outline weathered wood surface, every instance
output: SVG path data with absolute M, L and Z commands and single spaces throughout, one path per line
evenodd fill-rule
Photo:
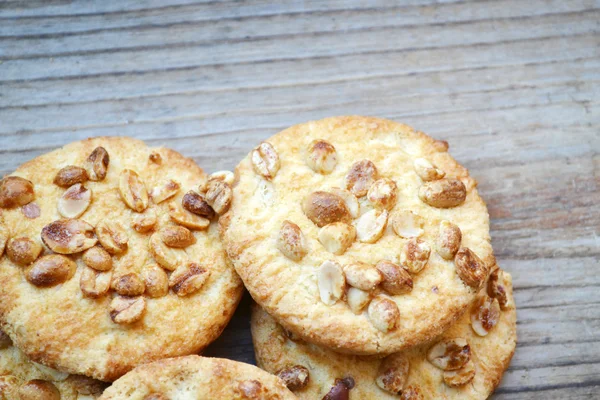
M 491 214 L 493 244 L 501 265 L 513 274 L 518 308 L 519 346 L 495 399 L 600 399 L 600 0 L 535 0 L 459 1 L 409 0 L 400 2 L 351 0 L 278 2 L 255 1 L 159 0 L 88 1 L 84 0 L 0 1 L 0 174 L 11 172 L 21 163 L 70 141 L 96 135 L 128 135 L 172 147 L 193 158 L 207 170 L 229 169 L 259 141 L 292 124 L 332 115 L 349 114 L 375 115 L 402 121 L 450 143 L 452 154 L 473 172 Z M 206 353 L 253 362 L 246 297 L 225 333 Z

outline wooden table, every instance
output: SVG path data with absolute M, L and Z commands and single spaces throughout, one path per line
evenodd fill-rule
M 361 114 L 381 116 L 404 122 L 450 143 L 451 153 L 472 172 L 489 207 L 494 248 L 501 265 L 513 274 L 518 308 L 519 347 L 496 395 L 496 399 L 600 399 L 600 0 L 537 0 L 457 1 L 411 0 L 395 3 L 384 0 L 257 2 L 194 0 L 124 0 L 116 1 L 52 0 L 0 1 L 0 173 L 7 174 L 25 161 L 71 141 L 99 135 L 131 135 L 154 145 L 166 145 L 192 157 L 208 171 L 229 169 L 259 141 L 292 124 L 332 115 Z M 249 299 L 246 295 L 232 323 L 206 354 L 254 362 L 248 326 Z

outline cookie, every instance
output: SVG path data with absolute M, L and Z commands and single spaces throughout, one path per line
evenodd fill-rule
M 255 148 L 237 167 L 231 209 L 220 220 L 222 238 L 237 271 L 254 299 L 283 326 L 308 341 L 346 353 L 367 355 L 397 352 L 427 341 L 444 331 L 466 310 L 495 262 L 490 242 L 488 211 L 476 189 L 476 181 L 448 153 L 447 143 L 435 140 L 407 126 L 387 120 L 362 117 L 338 117 L 294 126 L 277 134 Z
M 15 400 L 23 398 L 41 398 L 51 400 L 90 400 L 98 398 L 106 386 L 105 383 L 83 376 L 64 373 L 30 361 L 22 352 L 12 345 L 10 339 L 4 332 L 0 331 L 0 400 Z
M 104 400 L 118 399 L 143 400 L 192 399 L 202 400 L 223 399 L 276 400 L 295 399 L 295 395 L 289 391 L 280 379 L 254 366 L 247 364 L 225 359 L 201 357 L 193 355 L 184 357 L 166 359 L 139 366 L 116 381 L 107 389 L 99 399 Z
M 28 162 L 0 182 L 1 221 L 0 226 L 0 321 L 2 328 L 28 357 L 49 367 L 106 381 L 114 380 L 139 364 L 167 357 L 198 353 L 219 335 L 232 315 L 241 297 L 243 286 L 227 257 L 219 238 L 217 219 L 231 200 L 230 178 L 229 174 L 218 174 L 209 179 L 193 161 L 172 150 L 164 148 L 148 148 L 142 141 L 121 137 L 90 139 L 73 143 Z
M 512 292 L 511 276 L 505 272 L 499 271 L 493 274 L 497 279 L 481 291 L 471 309 L 438 338 L 432 342 L 379 359 L 372 356 L 357 356 L 340 354 L 318 346 L 289 337 L 285 330 L 270 316 L 256 305 L 253 309 L 252 320 L 252 332 L 257 362 L 260 367 L 281 377 L 300 399 L 402 399 L 406 400 L 429 399 L 486 399 L 500 382 L 503 372 L 507 369 L 516 345 L 516 314 Z M 332 393 L 346 393 L 346 397 L 335 397 Z

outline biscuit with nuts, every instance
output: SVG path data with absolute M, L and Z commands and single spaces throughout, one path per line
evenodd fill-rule
M 509 273 L 496 269 L 496 277 L 481 289 L 476 300 L 466 313 L 445 332 L 431 342 L 381 358 L 340 354 L 328 349 L 319 347 L 290 336 L 274 319 L 258 306 L 253 306 L 251 326 L 257 365 L 269 372 L 279 375 L 300 399 L 321 399 L 332 398 L 359 399 L 397 399 L 408 400 L 441 399 L 486 399 L 498 385 L 509 364 L 516 345 L 516 312 L 512 292 L 512 282 Z M 498 305 L 498 298 L 504 299 L 505 305 L 501 311 Z M 332 393 L 344 392 L 345 397 L 333 397 Z M 497 288 L 501 288 L 504 295 L 498 295 Z
M 141 141 L 123 137 L 95 138 L 73 143 L 28 162 L 0 181 L 0 248 L 0 323 L 2 328 L 32 360 L 69 373 L 85 375 L 105 381 L 112 381 L 141 363 L 163 358 L 198 353 L 219 335 L 231 317 L 242 294 L 243 286 L 226 255 L 218 234 L 217 216 L 231 203 L 231 189 L 222 172 L 211 179 L 191 160 L 170 149 L 148 147 Z M 214 189 L 212 205 L 219 204 L 215 211 L 201 191 L 212 181 L 218 181 L 218 190 Z M 189 192 L 203 208 L 190 208 L 183 197 Z
M 220 220 L 222 238 L 235 267 L 255 301 L 288 330 L 313 343 L 351 354 L 390 354 L 428 341 L 448 328 L 472 302 L 495 261 L 490 243 L 488 211 L 476 188 L 476 181 L 448 154 L 448 145 L 404 125 L 387 120 L 363 117 L 337 117 L 297 125 L 275 135 L 258 146 L 237 165 L 233 189 L 233 200 L 228 211 Z

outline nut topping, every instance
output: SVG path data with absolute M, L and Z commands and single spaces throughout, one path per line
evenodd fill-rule
M 448 221 L 443 220 L 439 226 L 439 231 L 436 244 L 438 254 L 443 258 L 447 260 L 452 260 L 457 252 L 460 246 L 462 238 L 462 234 L 460 228 L 456 225 Z
M 132 228 L 139 233 L 145 233 L 151 231 L 155 226 L 157 222 L 157 218 L 156 211 L 151 208 L 147 208 L 144 213 L 136 213 L 133 217 Z
M 75 262 L 63 255 L 52 254 L 41 257 L 29 267 L 25 273 L 25 278 L 32 284 L 39 287 L 50 287 L 67 281 L 74 275 L 76 267 Z
M 25 205 L 34 200 L 35 196 L 33 183 L 30 181 L 20 177 L 14 176 L 9 176 L 0 180 L 0 207 L 5 208 L 11 208 Z
M 229 208 L 232 200 L 233 194 L 231 187 L 223 181 L 213 180 L 215 181 L 209 181 L 207 185 L 207 190 L 205 196 L 205 200 L 212 208 L 217 214 L 221 215 L 225 213 Z
M 12 341 L 8 335 L 4 332 L 0 330 L 0 349 L 4 349 L 12 345 Z M 1 389 L 1 385 L 0 387 Z
M 307 196 L 304 200 L 302 206 L 305 215 L 314 223 L 319 227 L 339 221 L 349 223 L 351 219 L 350 213 L 343 199 L 334 194 L 322 191 L 316 191 Z
M 26 265 L 30 264 L 36 260 L 42 251 L 42 246 L 35 241 L 26 237 L 22 237 L 18 238 L 9 239 L 6 248 L 7 257 L 13 262 L 17 264 Z
M 455 179 L 441 179 L 434 181 L 424 183 L 420 188 L 418 194 L 419 198 L 428 205 L 439 208 L 451 208 L 461 205 L 466 200 L 466 188 L 462 181 Z
M 162 240 L 160 233 L 156 232 L 149 238 L 149 251 L 156 261 L 164 268 L 171 271 L 175 270 L 178 266 L 184 262 L 187 258 L 185 251 L 181 249 L 173 248 L 166 246 Z
M 201 289 L 208 279 L 210 275 L 210 271 L 196 263 L 190 262 L 191 263 L 184 264 L 178 267 L 171 275 L 169 279 L 169 287 L 179 296 L 186 296 L 195 292 Z
M 35 379 L 29 381 L 18 389 L 18 398 L 24 400 L 60 400 L 61 398 L 60 392 L 54 384 L 48 381 L 39 379 Z
M 169 288 L 168 281 L 168 277 L 166 273 L 162 268 L 155 264 L 149 264 L 144 267 L 141 273 L 141 276 L 145 284 L 146 288 L 146 296 L 153 298 L 157 298 L 165 296 L 168 292 Z
M 33 219 L 38 218 L 41 214 L 41 210 L 39 206 L 34 202 L 33 201 L 21 207 L 21 211 L 26 218 Z
M 206 230 L 210 224 L 210 220 L 192 213 L 178 206 L 174 201 L 169 204 L 169 215 L 171 219 L 175 222 L 188 228 L 192 230 Z
M 400 400 L 424 400 L 423 396 L 418 387 L 414 387 L 410 386 L 408 388 L 402 391 L 400 398 Z
M 192 232 L 188 229 L 181 226 L 174 225 L 163 227 L 159 232 L 163 243 L 170 247 L 179 248 L 185 248 L 195 243 L 196 243 L 196 239 Z
M 355 262 L 344 266 L 344 271 L 347 283 L 356 288 L 366 291 L 374 290 L 382 280 L 382 275 L 374 266 L 361 262 Z
M 432 163 L 427 160 L 423 158 L 418 158 L 414 160 L 414 168 L 417 174 L 424 181 L 429 181 L 441 179 L 445 176 L 445 172 L 435 167 Z
M 162 164 L 162 156 L 157 152 L 152 152 L 149 156 L 149 161 L 155 164 L 160 165 Z
M 122 199 L 128 207 L 137 212 L 142 212 L 147 208 L 149 199 L 146 188 L 143 182 L 135 171 L 128 169 L 126 169 L 121 172 L 119 180 L 119 190 Z
M 80 277 L 80 286 L 83 296 L 93 298 L 98 298 L 108 293 L 110 288 L 113 274 L 112 271 L 103 272 L 92 269 L 93 268 L 84 267 Z
M 489 296 L 498 300 L 499 305 L 502 310 L 506 310 L 508 305 L 508 300 L 507 293 L 506 289 L 504 285 L 504 273 L 501 269 L 497 268 L 490 275 L 488 281 L 487 292 Z
M 63 194 L 59 199 L 57 205 L 57 209 L 60 215 L 66 218 L 77 218 L 83 214 L 91 203 L 92 191 L 84 186 L 80 183 L 77 183 L 72 186 L 66 191 Z
M 365 196 L 371 186 L 378 178 L 378 171 L 375 165 L 369 160 L 365 159 L 354 163 L 351 167 L 345 178 L 346 188 L 359 198 Z
M 420 237 L 424 232 L 423 228 L 425 220 L 422 217 L 412 212 L 413 211 L 401 210 L 393 213 L 391 217 L 392 225 L 394 231 L 399 237 L 408 238 Z
M 231 186 L 233 185 L 235 178 L 234 173 L 230 171 L 226 170 L 220 170 L 222 171 L 217 171 L 209 175 L 208 179 L 209 183 L 211 181 L 221 181 Z
M 396 205 L 397 199 L 397 185 L 392 179 L 382 178 L 374 182 L 369 189 L 367 194 L 367 198 L 374 207 L 390 210 Z
M 387 224 L 388 214 L 386 210 L 373 209 L 365 213 L 357 220 L 356 226 L 358 241 L 365 243 L 374 243 L 380 239 L 383 236 L 385 228 Z
M 99 181 L 103 180 L 106 176 L 109 163 L 109 156 L 106 150 L 102 147 L 96 147 L 85 162 L 84 167 L 90 180 L 95 181 Z
M 432 364 L 438 368 L 446 371 L 457 370 L 463 367 L 470 359 L 470 347 L 466 340 L 461 338 L 443 340 L 431 347 L 427 354 L 427 358 Z
M 153 188 L 150 193 L 150 196 L 154 202 L 154 203 L 158 204 L 172 197 L 177 194 L 180 189 L 180 185 L 176 180 L 168 179 Z
M 382 389 L 393 394 L 397 394 L 402 391 L 407 382 L 409 373 L 409 362 L 407 358 L 399 353 L 395 353 L 384 358 L 379 367 L 376 379 L 376 384 Z
M 141 319 L 146 307 L 146 302 L 143 296 L 135 297 L 115 296 L 111 302 L 109 307 L 110 311 L 110 316 L 113 321 L 118 324 L 131 324 Z
M 263 142 L 255 149 L 251 152 L 251 161 L 255 172 L 268 180 L 270 180 L 274 178 L 280 167 L 280 162 L 278 154 L 271 144 L 267 142 Z
M 69 165 L 59 170 L 55 177 L 53 182 L 58 186 L 65 188 L 67 188 L 78 183 L 85 183 L 88 179 L 88 175 L 85 169 L 77 166 Z
M 388 298 L 380 295 L 374 298 L 368 306 L 368 314 L 371 322 L 375 328 L 385 333 L 396 328 L 400 317 L 400 312 L 396 303 Z
M 288 258 L 294 261 L 299 261 L 307 254 L 308 250 L 306 240 L 300 228 L 292 222 L 286 220 L 283 222 L 278 235 L 276 244 L 278 249 Z
M 129 239 L 126 232 L 121 226 L 121 225 L 115 222 L 105 220 L 101 220 L 96 226 L 95 231 L 100 243 L 109 254 L 119 254 L 124 252 L 127 248 Z
M 488 274 L 488 266 L 472 251 L 465 247 L 460 248 L 455 257 L 455 264 L 458 275 L 465 284 L 473 288 L 479 288 L 485 280 Z
M 356 237 L 356 231 L 354 226 L 341 222 L 334 222 L 323 227 L 319 230 L 318 237 L 319 241 L 328 252 L 338 255 L 342 255 L 353 243 Z
M 321 300 L 323 303 L 330 306 L 335 304 L 343 295 L 346 284 L 344 274 L 340 265 L 336 262 L 327 260 L 322 263 L 318 272 L 318 287 Z
M 182 204 L 183 208 L 192 213 L 208 219 L 212 219 L 215 215 L 215 211 L 213 209 L 205 200 L 201 195 L 193 191 L 190 191 L 184 195 L 182 199 Z
M 83 262 L 89 267 L 96 270 L 101 271 L 106 271 L 111 270 L 113 265 L 111 256 L 102 247 L 96 246 L 85 251 L 82 257 Z
M 412 238 L 404 246 L 400 255 L 400 262 L 403 267 L 413 274 L 417 274 L 426 266 L 430 256 L 431 248 L 426 242 L 418 238 Z
M 472 360 L 469 360 L 465 366 L 460 369 L 452 371 L 443 371 L 443 379 L 446 384 L 450 387 L 457 387 L 462 386 L 472 381 L 476 373 L 474 364 Z
M 382 260 L 377 263 L 376 267 L 383 277 L 383 280 L 381 286 L 385 291 L 392 295 L 404 294 L 412 291 L 413 285 L 413 280 L 409 273 L 403 268 L 387 260 Z
M 360 217 L 360 205 L 356 196 L 347 190 L 334 187 L 330 189 L 331 193 L 338 196 L 343 199 L 349 211 L 350 215 L 354 219 Z
M 354 382 L 352 378 L 346 378 L 344 379 L 336 379 L 333 386 L 328 393 L 324 396 L 322 400 L 349 400 L 349 392 L 354 386 Z
M 482 336 L 486 336 L 493 327 L 498 323 L 500 316 L 500 306 L 497 299 L 488 296 L 484 294 L 476 299 L 471 309 L 470 319 L 472 328 L 477 335 Z
M 240 392 L 242 399 L 257 400 L 261 400 L 265 398 L 264 391 L 262 385 L 259 381 L 255 380 L 244 380 L 238 384 L 238 389 Z
M 84 251 L 94 246 L 98 240 L 93 237 L 93 227 L 85 221 L 74 219 L 62 219 L 53 222 L 47 225 L 42 229 L 41 236 L 42 240 L 46 246 L 56 253 L 63 254 L 72 254 Z
M 277 374 L 277 376 L 284 381 L 285 385 L 292 391 L 296 391 L 302 389 L 307 386 L 309 379 L 309 370 L 305 367 L 300 365 L 296 365 L 280 370 Z
M 139 278 L 137 274 L 133 273 L 129 273 L 113 279 L 111 285 L 112 289 L 122 296 L 138 296 L 143 294 L 145 290 L 145 285 L 143 281 Z
M 306 164 L 314 171 L 321 174 L 328 174 L 332 172 L 337 164 L 337 153 L 335 147 L 325 140 L 314 140 L 308 145 L 307 151 Z
M 360 314 L 369 303 L 371 299 L 371 293 L 352 287 L 350 287 L 346 293 L 347 301 L 349 307 L 354 314 Z

